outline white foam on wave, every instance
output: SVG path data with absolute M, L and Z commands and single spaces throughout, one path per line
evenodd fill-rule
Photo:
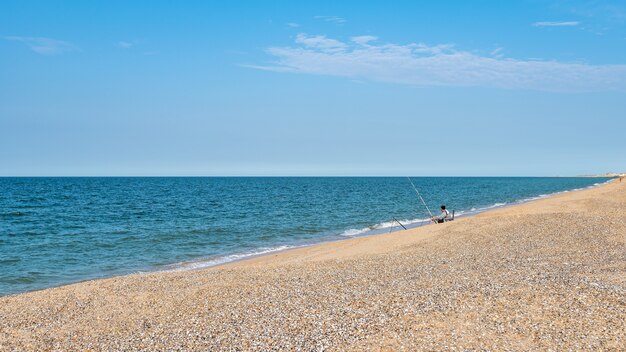
M 361 229 L 350 229 L 346 230 L 339 235 L 342 236 L 350 237 L 365 233 L 372 230 L 373 229 L 367 228 L 363 228 Z
M 385 229 L 397 227 L 401 227 L 399 223 L 398 225 L 398 221 L 403 225 L 405 226 L 410 225 L 423 221 L 422 219 L 404 219 L 396 221 L 397 220 L 395 220 L 384 222 L 376 225 L 371 228 L 374 230 Z
M 216 257 L 209 259 L 203 259 L 187 262 L 185 262 L 168 265 L 164 271 L 182 271 L 202 269 L 247 258 L 294 248 L 303 247 L 301 246 L 295 246 L 281 245 L 283 246 L 271 247 L 263 247 L 256 250 Z
M 339 234 L 340 236 L 349 237 L 357 236 L 378 230 L 388 229 L 397 227 L 399 228 L 402 226 L 395 220 L 383 222 L 370 227 L 363 228 L 359 229 L 349 229 Z M 407 226 L 431 220 L 427 218 L 425 219 L 404 219 L 399 221 L 402 225 Z
M 432 220 L 429 218 L 416 218 L 418 219 L 406 220 L 401 220 L 402 224 L 405 225 L 411 225 L 425 222 L 429 222 Z M 397 224 L 396 226 L 398 226 Z

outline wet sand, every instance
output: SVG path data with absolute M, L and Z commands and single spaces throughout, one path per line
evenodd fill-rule
M 442 224 L 296 249 L 197 271 L 143 274 L 104 279 L 0 298 L 0 350 L 272 350 L 509 350 L 622 350 L 626 344 L 626 182 L 615 182 L 592 189 L 566 193 L 520 205 L 498 209 Z

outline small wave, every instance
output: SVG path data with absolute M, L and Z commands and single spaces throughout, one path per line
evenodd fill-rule
M 505 202 L 503 203 L 494 203 L 494 204 L 481 209 L 482 210 L 487 209 L 491 209 L 505 206 L 507 203 Z
M 202 269 L 247 258 L 284 250 L 301 247 L 302 246 L 297 246 L 281 245 L 283 246 L 271 247 L 265 247 L 252 251 L 216 257 L 209 259 L 178 263 L 169 265 L 166 266 L 164 271 L 182 271 Z
M 15 284 L 30 284 L 36 282 L 37 278 L 38 277 L 33 277 L 23 276 L 21 277 L 14 277 L 2 279 L 0 279 L 0 283 Z
M 372 230 L 373 229 L 368 228 L 364 228 L 362 229 L 350 229 L 345 231 L 340 234 L 340 236 L 343 236 L 350 237 L 365 233 Z
M 396 220 L 384 222 L 368 227 L 360 229 L 349 229 L 339 234 L 340 236 L 349 237 L 366 234 L 367 233 L 391 228 L 402 227 L 398 222 L 399 221 L 404 227 L 424 222 L 431 220 L 428 218 L 421 219 L 417 219 L 405 219 L 396 221 Z
M 399 223 L 398 225 L 398 221 L 404 226 L 411 225 L 419 223 L 426 221 L 430 221 L 430 218 L 424 218 L 422 219 L 419 218 L 415 219 L 404 219 L 400 220 L 396 221 L 396 220 L 391 221 L 382 223 L 374 226 L 374 229 L 385 229 L 395 227 L 400 227 Z
M 9 212 L 0 214 L 0 216 L 5 217 L 19 217 L 28 215 L 24 212 L 16 211 L 12 212 Z

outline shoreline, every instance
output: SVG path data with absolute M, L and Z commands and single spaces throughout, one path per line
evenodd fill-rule
M 340 238 L 327 240 L 299 245 L 289 246 L 286 248 L 273 250 L 271 247 L 266 251 L 262 253 L 246 255 L 240 258 L 235 259 L 214 264 L 202 265 L 203 263 L 218 260 L 225 257 L 241 255 L 239 253 L 235 253 L 224 256 L 216 257 L 215 259 L 205 260 L 201 259 L 169 264 L 165 266 L 181 266 L 181 267 L 163 270 L 157 269 L 152 271 L 138 272 L 138 274 L 145 274 L 163 272 L 180 272 L 202 270 L 240 262 L 266 256 L 277 255 L 284 252 L 317 246 L 332 243 L 352 240 L 355 239 L 392 233 L 407 231 L 429 225 L 437 225 L 426 219 L 414 219 L 407 225 L 407 229 L 402 229 L 399 225 L 388 227 L 370 229 L 362 233 L 351 235 L 341 235 L 344 233 L 355 229 L 346 230 L 337 236 L 343 236 L 346 238 Z M 513 207 L 549 198 L 554 196 L 571 192 L 577 192 L 595 188 L 614 182 L 616 178 L 612 178 L 604 182 L 585 187 L 551 193 L 522 199 L 509 203 L 497 203 L 493 205 L 473 210 L 464 211 L 460 214 L 455 214 L 455 220 L 474 216 L 499 209 Z M 197 263 L 203 266 L 186 268 L 183 266 L 187 264 L 192 266 Z M 601 176 L 587 176 L 590 178 L 606 178 Z M 577 176 L 561 176 L 564 177 L 579 177 Z M 384 223 L 373 225 L 374 227 Z
M 231 265 L 268 256 L 276 256 L 282 253 L 329 244 L 389 234 L 400 233 L 417 229 L 433 224 L 427 219 L 413 219 L 407 226 L 406 230 L 402 229 L 399 225 L 369 230 L 359 234 L 346 236 L 342 238 L 323 239 L 319 241 L 290 246 L 279 245 L 275 251 L 273 246 L 262 252 L 263 247 L 256 249 L 262 251 L 261 253 L 248 255 L 238 252 L 206 260 L 201 258 L 193 260 L 162 265 L 162 267 L 173 267 L 171 268 L 156 268 L 144 271 L 140 270 L 134 271 L 124 274 L 87 279 L 33 290 L 1 295 L 0 298 L 37 292 L 89 282 L 134 276 L 148 275 L 162 273 L 181 273 L 193 271 L 199 271 Z M 465 211 L 455 215 L 455 221 L 502 209 L 514 207 L 546 199 L 563 194 L 597 188 L 615 182 L 616 178 L 612 178 L 604 182 L 591 185 L 586 187 L 567 190 L 526 198 L 503 204 L 499 203 L 482 208 Z M 212 263 L 225 257 L 236 256 L 240 258 Z M 592 178 L 606 178 L 599 176 L 588 176 Z M 331 237 L 343 236 L 341 233 Z M 565 178 L 579 176 L 561 176 Z M 344 233 L 355 229 L 350 229 L 342 232 Z
M 473 212 L 455 216 L 455 221 L 439 224 L 434 224 L 427 220 L 422 221 L 428 223 L 405 229 L 396 226 L 400 229 L 382 233 L 368 234 L 352 236 L 344 239 L 333 240 L 290 248 L 278 250 L 274 252 L 265 253 L 205 267 L 194 269 L 182 270 L 177 272 L 196 271 L 209 270 L 213 268 L 236 266 L 239 264 L 246 265 L 249 260 L 253 264 L 260 262 L 264 262 L 268 259 L 278 257 L 284 254 L 296 253 L 320 246 L 325 246 L 334 244 L 387 235 L 398 235 L 403 233 L 407 233 L 425 228 L 443 225 L 452 226 L 457 220 L 470 219 L 482 215 L 496 213 L 500 210 L 514 209 L 516 207 L 534 203 L 573 193 L 596 189 L 615 183 L 616 178 L 612 178 L 604 182 L 592 185 L 587 187 L 561 191 L 520 200 L 512 203 L 487 208 Z M 157 271 L 145 273 L 146 274 L 164 272 L 176 272 L 174 271 Z M 600 178 L 600 176 L 590 176 L 590 178 Z

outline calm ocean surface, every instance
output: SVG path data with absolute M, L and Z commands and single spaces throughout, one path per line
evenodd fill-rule
M 321 178 L 279 177 L 273 178 L 203 177 L 193 178 L 0 178 L 0 295 L 22 292 L 90 279 L 143 271 L 199 268 L 275 250 L 362 235 L 392 231 L 392 219 L 397 217 L 404 225 L 421 226 L 420 220 L 428 217 L 427 211 L 416 196 L 407 178 L 374 177 L 370 178 Z M 413 181 L 434 213 L 442 203 L 461 215 L 563 191 L 587 187 L 609 180 L 594 178 L 501 178 L 415 177 Z

